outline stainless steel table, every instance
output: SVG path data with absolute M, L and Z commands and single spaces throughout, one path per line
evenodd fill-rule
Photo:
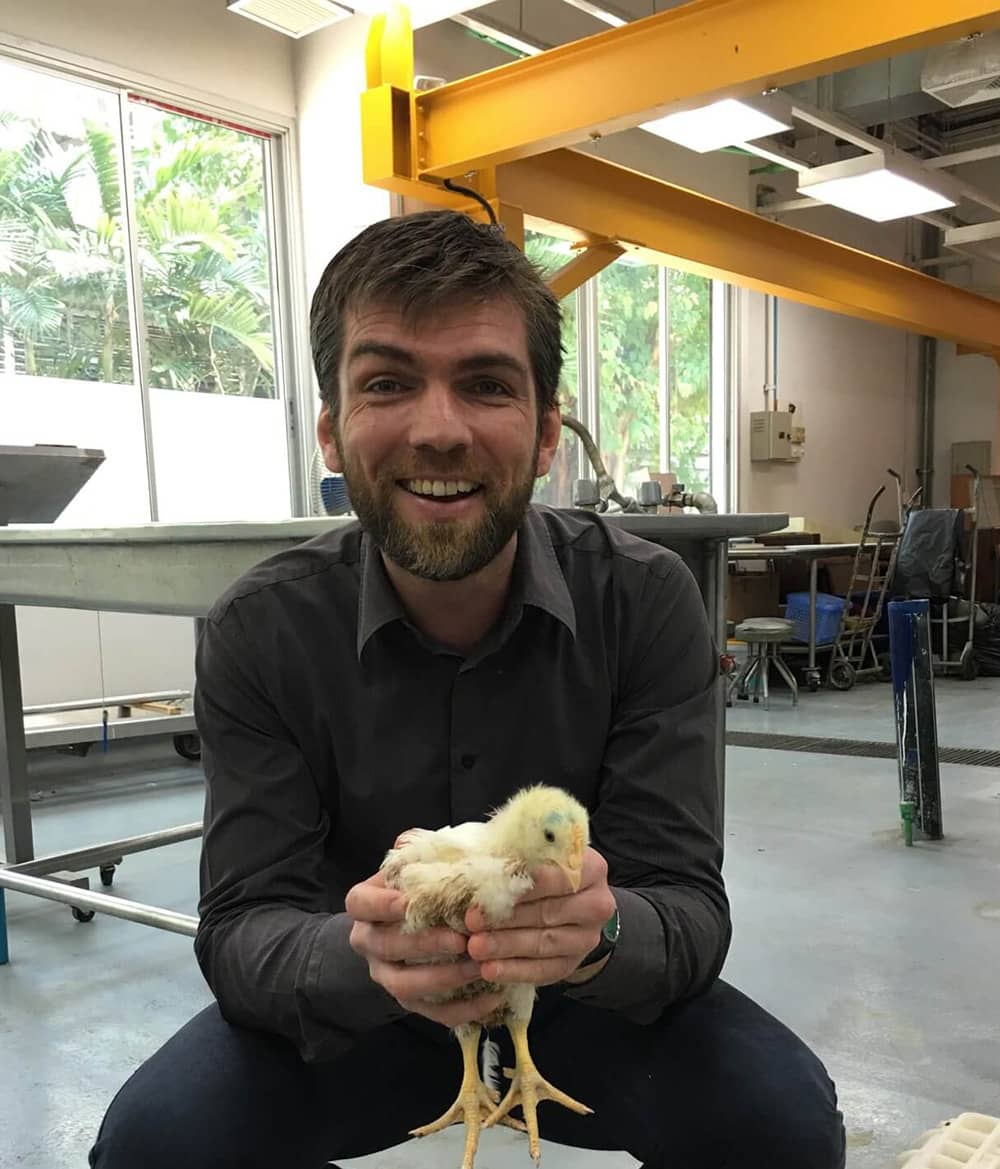
M 7 887 L 72 904 L 81 916 L 99 910 L 158 927 L 193 934 L 195 919 L 132 903 L 104 894 L 84 892 L 44 877 L 55 872 L 112 864 L 128 854 L 200 835 L 201 825 L 196 823 L 121 841 L 112 841 L 38 859 L 34 858 L 15 611 L 15 604 L 201 617 L 232 581 L 255 564 L 316 535 L 355 522 L 347 518 L 311 518 L 268 523 L 151 524 L 138 527 L 70 530 L 42 527 L 0 529 L 0 813 L 3 817 L 7 865 L 0 867 L 0 963 L 7 961 L 3 890 Z M 697 578 L 718 645 L 725 643 L 727 548 L 729 539 L 773 532 L 787 525 L 787 515 L 683 515 L 606 515 L 607 521 L 679 552 Z M 720 784 L 724 757 L 724 691 L 720 684 L 718 753 Z
M 730 545 L 728 556 L 729 563 L 748 560 L 802 559 L 809 562 L 809 635 L 805 650 L 807 655 L 806 680 L 810 689 L 817 689 L 820 679 L 820 673 L 816 663 L 816 612 L 818 572 L 819 561 L 827 557 L 842 555 L 856 555 L 859 543 L 822 544 L 742 547 L 738 545 Z M 865 547 L 877 547 L 866 543 Z M 784 646 L 782 653 L 788 651 Z

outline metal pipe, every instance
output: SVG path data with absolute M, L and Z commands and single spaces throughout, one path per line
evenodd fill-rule
M 48 855 L 0 869 L 0 872 L 16 872 L 30 876 L 40 876 L 57 871 L 67 870 L 73 872 L 97 866 L 106 861 L 176 843 L 201 837 L 203 824 L 199 821 L 124 839 L 99 844 L 72 851 Z
M 198 918 L 168 910 L 100 893 L 86 891 L 54 881 L 0 868 L 0 887 L 66 904 L 84 910 L 91 910 L 191 937 L 197 933 Z
M 919 374 L 920 378 L 921 458 L 920 480 L 922 488 L 922 496 L 925 506 L 933 506 L 933 492 L 935 453 L 935 425 L 937 350 L 937 338 L 923 336 L 920 342 Z M 925 224 L 921 229 L 921 255 L 926 257 L 935 255 L 938 249 L 938 241 L 936 229 Z
M 173 700 L 191 698 L 191 691 L 175 691 L 102 697 L 89 700 L 81 700 L 65 703 L 38 705 L 23 708 L 23 715 L 47 714 L 100 708 L 114 706 L 132 706 L 147 702 L 167 702 Z

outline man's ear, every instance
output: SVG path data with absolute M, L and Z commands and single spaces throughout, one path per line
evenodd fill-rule
M 329 404 L 324 402 L 317 420 L 317 439 L 327 467 L 333 473 L 342 473 L 343 468 L 338 449 L 334 439 L 335 421 L 332 416 Z
M 552 406 L 542 414 L 539 449 L 535 475 L 539 478 L 547 474 L 552 465 L 562 432 L 561 414 L 558 406 Z

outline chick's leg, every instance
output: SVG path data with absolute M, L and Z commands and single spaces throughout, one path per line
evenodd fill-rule
M 528 1019 L 514 1019 L 507 1025 L 515 1048 L 516 1068 L 512 1071 L 505 1069 L 512 1080 L 510 1088 L 503 1100 L 485 1120 L 486 1128 L 504 1120 L 512 1108 L 521 1105 L 529 1138 L 529 1152 L 536 1164 L 540 1162 L 540 1142 L 537 1118 L 537 1102 L 548 1098 L 581 1115 L 592 1115 L 592 1109 L 578 1102 L 546 1081 L 539 1073 L 530 1053 L 527 1036 Z
M 481 1080 L 478 1065 L 478 1047 L 481 1028 L 477 1023 L 455 1027 L 455 1033 L 460 1043 L 463 1057 L 463 1078 L 459 1093 L 454 1103 L 441 1117 L 429 1124 L 410 1131 L 412 1136 L 421 1137 L 441 1130 L 464 1118 L 466 1137 L 462 1169 L 472 1169 L 483 1120 L 495 1109 L 499 1093 L 492 1092 Z M 510 1118 L 509 1126 L 524 1130 L 520 1122 Z

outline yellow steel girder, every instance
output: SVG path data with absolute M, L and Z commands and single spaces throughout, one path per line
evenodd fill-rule
M 1000 353 L 1000 303 L 883 259 L 771 221 L 707 197 L 576 151 L 555 151 L 548 154 L 507 164 L 497 169 L 497 188 L 500 199 L 521 206 L 529 214 L 652 251 L 666 264 L 818 307 Z
M 571 145 L 645 122 L 680 106 L 748 95 L 1000 26 L 998 0 L 771 0 L 694 0 L 673 9 L 417 95 L 413 104 L 421 144 L 416 175 L 451 176 Z
M 606 241 L 602 250 L 578 258 L 554 277 L 561 297 L 610 261 L 615 242 L 646 249 L 662 262 L 833 311 L 955 341 L 973 351 L 1000 355 L 1000 304 L 888 261 L 770 221 L 687 190 L 586 155 L 561 149 L 533 157 L 530 139 L 523 159 L 462 176 L 461 185 L 476 188 L 491 204 L 514 241 L 522 244 L 524 214 L 570 227 L 586 237 Z M 412 93 L 412 43 L 407 19 L 373 24 L 367 59 L 370 88 L 362 96 L 364 180 L 418 202 L 460 210 L 484 219 L 480 205 L 445 189 L 425 171 L 427 145 L 417 104 L 453 86 L 416 96 Z M 899 28 L 918 36 L 904 16 L 923 13 L 925 36 L 931 23 L 924 0 L 882 0 L 865 13 L 874 38 L 887 36 L 885 14 L 897 12 Z M 698 0 L 675 12 L 698 14 L 749 9 L 774 11 L 784 0 Z M 947 21 L 969 21 L 980 0 L 948 0 Z M 829 0 L 810 0 L 810 41 L 816 36 L 815 13 L 827 12 Z M 853 0 L 838 0 L 838 12 L 861 11 Z M 482 124 L 478 129 L 485 141 L 498 127 Z M 510 139 L 521 135 L 520 126 L 502 128 Z M 953 34 L 955 23 L 939 26 L 941 36 Z M 550 96 L 538 106 L 555 106 Z
M 557 271 L 547 278 L 547 284 L 556 297 L 561 299 L 573 292 L 625 253 L 626 249 L 615 243 L 608 241 L 600 241 L 589 244 Z

